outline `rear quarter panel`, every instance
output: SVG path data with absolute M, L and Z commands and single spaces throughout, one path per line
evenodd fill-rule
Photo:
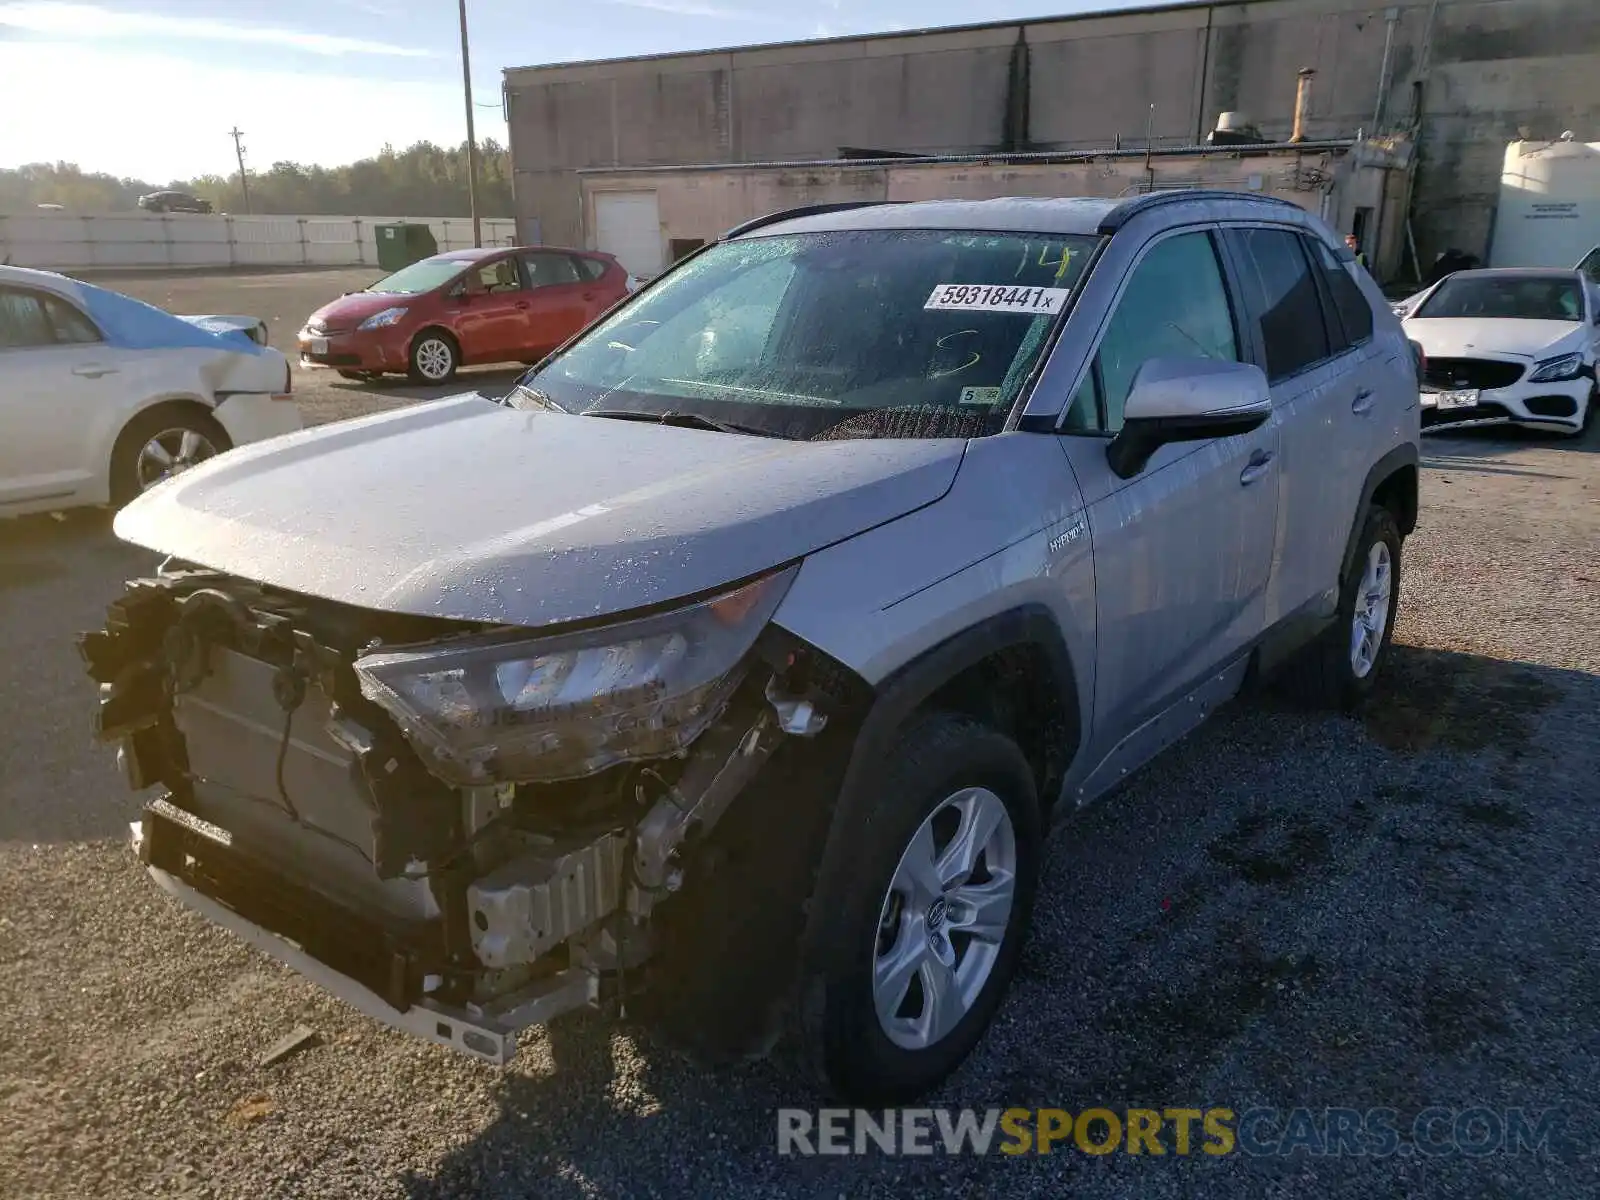
M 1378 392 L 1382 415 L 1380 421 L 1374 423 L 1375 438 L 1365 450 L 1366 464 L 1368 471 L 1398 446 L 1409 445 L 1420 450 L 1421 430 L 1420 385 L 1415 358 L 1401 318 L 1396 316 L 1372 276 L 1365 269 L 1354 268 L 1352 272 L 1374 313 L 1374 342 L 1366 372 Z

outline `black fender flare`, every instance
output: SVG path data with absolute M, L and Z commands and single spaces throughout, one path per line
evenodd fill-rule
M 1364 524 L 1365 515 L 1373 497 L 1382 484 L 1398 472 L 1408 467 L 1415 471 L 1419 469 L 1420 454 L 1416 445 L 1408 442 L 1390 450 L 1370 468 L 1364 481 L 1359 502 L 1354 513 L 1341 562 L 1338 578 L 1341 583 L 1347 578 L 1358 549 L 1357 543 Z M 1400 521 L 1402 535 L 1408 535 L 1414 530 L 1417 510 L 1417 498 L 1414 491 L 1410 498 L 1409 515 Z
M 1082 711 L 1072 657 L 1054 615 L 1042 604 L 1025 604 L 989 617 L 933 646 L 897 669 L 873 689 L 872 700 L 861 718 L 839 792 L 841 807 L 861 786 L 864 778 L 882 764 L 895 737 L 911 715 L 943 686 L 998 651 L 1023 646 L 1039 648 L 1048 659 L 1059 688 L 1059 697 L 1066 724 L 1074 743 L 1069 747 L 1067 770 L 1081 749 Z M 1047 814 L 1056 796 L 1040 796 Z M 828 835 L 831 850 L 837 828 Z
M 1053 615 L 1042 605 L 1028 604 L 997 614 L 959 632 L 909 661 L 879 684 L 857 724 L 853 744 L 832 804 L 811 884 L 812 901 L 846 882 L 857 819 L 873 801 L 872 778 L 883 767 L 895 737 L 916 710 L 951 680 L 999 650 L 1026 645 L 1041 648 L 1048 657 L 1062 689 L 1061 702 L 1075 741 L 1081 731 L 1081 711 L 1073 666 L 1066 641 Z M 800 982 L 809 980 L 811 967 L 825 950 L 816 941 L 817 919 L 813 910 L 802 937 Z M 811 1005 L 803 992 L 797 999 L 803 1020 Z M 1046 819 L 1055 796 L 1039 796 Z M 1070 758 L 1075 759 L 1082 746 L 1075 743 Z

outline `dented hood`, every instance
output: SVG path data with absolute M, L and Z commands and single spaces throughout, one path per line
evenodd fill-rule
M 935 501 L 950 488 L 966 443 L 956 440 L 857 440 L 808 443 L 511 408 L 471 395 L 304 431 L 233 450 L 146 493 L 116 517 L 117 536 L 148 549 L 308 595 L 391 612 L 533 626 L 604 616 L 704 592 L 782 564 Z

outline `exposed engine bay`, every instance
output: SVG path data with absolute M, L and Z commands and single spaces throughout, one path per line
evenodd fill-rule
M 134 790 L 160 788 L 133 827 L 133 846 L 160 886 L 381 1021 L 500 1064 L 514 1053 L 516 1031 L 576 1009 L 624 1001 L 656 949 L 652 914 L 685 884 L 686 851 L 709 833 L 786 739 L 814 737 L 848 701 L 855 678 L 769 623 L 793 571 L 774 573 L 703 602 L 622 623 L 539 636 L 531 631 L 377 612 L 310 598 L 169 560 L 157 576 L 136 580 L 110 609 L 106 629 L 83 635 L 79 648 L 101 692 L 97 726 Z

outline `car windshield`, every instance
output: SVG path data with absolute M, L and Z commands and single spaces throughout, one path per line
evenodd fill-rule
M 1466 276 L 1446 279 L 1413 315 L 1419 318 L 1499 318 L 1577 322 L 1583 319 L 1582 299 L 1576 278 L 1565 275 L 1546 276 Z
M 562 353 L 524 376 L 508 400 L 513 406 L 661 420 L 796 439 L 887 437 L 968 437 L 997 432 L 1024 388 L 1098 240 L 1090 236 L 927 230 L 841 231 L 749 237 L 711 247 L 672 272 Z
M 469 264 L 461 259 L 429 258 L 412 264 L 376 282 L 365 289 L 369 293 L 392 294 L 417 294 L 433 290 L 460 274 Z

